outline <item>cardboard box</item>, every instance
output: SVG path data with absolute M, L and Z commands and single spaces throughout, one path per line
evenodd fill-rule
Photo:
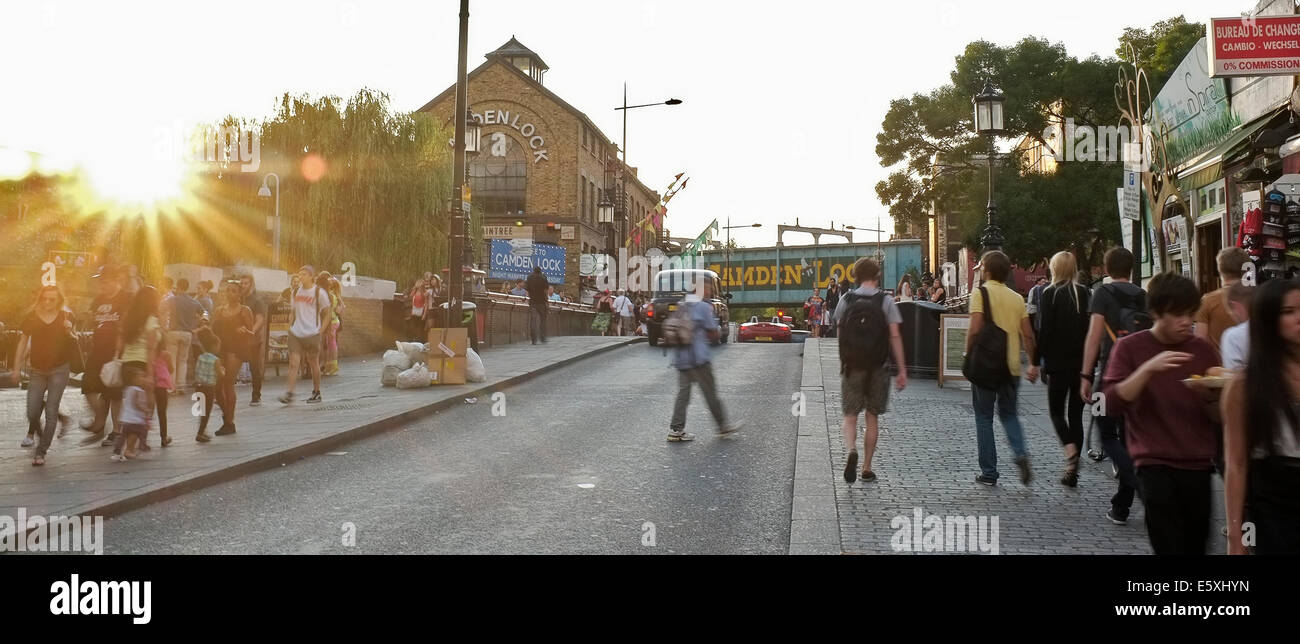
M 439 385 L 451 385 L 466 384 L 466 357 L 461 357 L 442 359 L 432 358 L 428 364 L 431 374 L 432 384 Z
M 454 328 L 448 329 L 434 328 L 429 330 L 428 338 L 430 366 L 438 362 L 440 358 L 466 357 L 468 345 L 468 328 Z M 440 343 L 453 353 L 449 356 L 440 348 Z

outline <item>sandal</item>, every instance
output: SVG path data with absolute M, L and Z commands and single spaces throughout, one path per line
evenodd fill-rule
M 859 478 L 864 482 L 874 482 L 877 478 L 873 471 L 867 470 L 863 470 Z
M 1077 454 L 1067 458 L 1066 470 L 1060 481 L 1064 485 L 1072 488 L 1077 487 L 1078 479 L 1078 469 L 1079 457 Z
M 38 456 L 33 459 L 32 466 L 36 467 L 39 466 L 43 466 L 45 463 L 45 458 L 42 456 Z

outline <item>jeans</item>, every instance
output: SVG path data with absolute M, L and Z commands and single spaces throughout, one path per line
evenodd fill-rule
M 40 433 L 40 440 L 35 455 L 42 457 L 46 454 L 52 442 L 59 417 L 59 408 L 63 393 L 69 381 L 70 367 L 66 363 L 49 370 L 29 369 L 29 382 L 26 411 L 29 424 L 29 434 Z M 45 418 L 43 431 L 40 422 L 43 410 Z
M 251 375 L 252 389 L 251 400 L 256 401 L 260 401 L 264 378 L 265 364 L 267 351 L 267 347 L 265 343 L 260 342 L 253 345 L 251 349 L 252 353 L 250 357 L 249 364 Z
M 1164 466 L 1144 466 L 1136 472 L 1141 486 L 1147 531 L 1155 555 L 1205 555 L 1210 530 L 1211 496 L 1211 470 L 1185 470 Z
M 1112 508 L 1119 519 L 1124 519 L 1128 517 L 1135 495 L 1138 490 L 1138 481 L 1132 460 L 1125 445 L 1123 436 L 1124 426 L 1123 417 L 1097 417 L 1096 422 L 1106 454 L 1110 457 L 1119 475 L 1118 490 L 1111 500 Z
M 684 429 L 686 422 L 686 412 L 690 399 L 692 383 L 699 383 L 701 389 L 711 413 L 720 428 L 726 426 L 726 415 L 718 395 L 714 377 L 710 362 L 693 368 L 679 370 L 678 390 L 670 425 L 670 429 L 675 431 Z
M 997 456 L 993 430 L 994 407 L 996 402 L 998 416 L 1004 428 L 1009 442 L 1017 460 L 1029 457 L 1023 435 L 1023 430 L 1017 415 L 1016 398 L 1019 385 L 1019 378 L 1015 378 L 996 390 L 986 389 L 972 384 L 972 394 L 976 425 L 979 464 L 982 475 L 996 480 L 999 475 L 997 468 Z
M 539 341 L 546 342 L 546 331 L 548 312 L 547 308 L 530 307 L 530 338 L 534 344 Z
M 1059 439 L 1062 445 L 1073 445 L 1081 451 L 1083 436 L 1082 414 L 1084 404 L 1079 394 L 1080 378 L 1076 369 L 1074 374 L 1051 374 L 1048 384 L 1049 415 Z

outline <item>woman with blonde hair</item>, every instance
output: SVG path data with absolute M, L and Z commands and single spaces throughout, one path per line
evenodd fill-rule
M 323 271 L 317 278 L 316 282 L 328 295 L 330 302 L 330 318 L 324 325 L 322 336 L 324 353 L 322 367 L 322 375 L 330 376 L 337 375 L 339 371 L 338 360 L 339 353 L 338 342 L 338 335 L 341 328 L 340 310 L 343 305 L 340 282 L 329 273 Z
M 1044 380 L 1048 387 L 1049 415 L 1065 451 L 1066 467 L 1061 483 L 1069 487 L 1077 486 L 1079 457 L 1083 440 L 1082 413 L 1084 402 L 1079 394 L 1083 349 L 1090 322 L 1088 290 L 1076 282 L 1077 266 L 1073 253 L 1063 251 L 1056 254 L 1050 260 L 1051 285 L 1042 292 L 1039 316 L 1041 325 L 1031 361 L 1037 366 L 1041 361 Z

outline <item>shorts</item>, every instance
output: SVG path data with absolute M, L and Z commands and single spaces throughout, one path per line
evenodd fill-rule
M 108 387 L 101 381 L 100 372 L 104 363 L 98 363 L 92 362 L 86 365 L 86 370 L 82 377 L 81 389 L 84 394 L 102 394 L 109 401 L 122 399 L 122 387 Z
M 314 356 L 318 355 L 320 351 L 321 340 L 319 334 L 312 335 L 304 338 L 299 338 L 290 332 L 287 336 L 288 347 L 291 353 L 298 353 L 305 356 Z
M 851 370 L 841 375 L 842 412 L 844 416 L 855 416 L 863 411 L 878 416 L 886 412 L 889 395 L 889 385 L 890 375 L 888 369 L 883 366 L 875 370 L 863 371 Z
M 122 426 L 122 435 L 127 436 L 134 435 L 143 440 L 147 435 L 149 427 L 147 424 L 123 423 Z

